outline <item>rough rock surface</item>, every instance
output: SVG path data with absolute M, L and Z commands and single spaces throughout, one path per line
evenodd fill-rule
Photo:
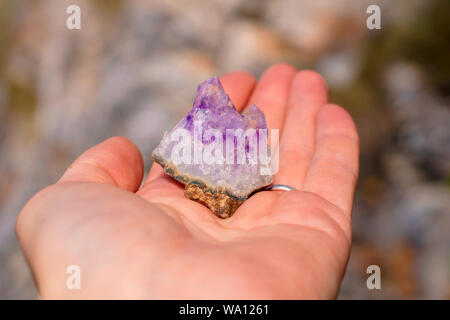
M 220 217 L 225 218 L 230 217 L 235 211 L 247 198 L 251 192 L 271 183 L 272 177 L 270 166 L 270 148 L 267 144 L 267 128 L 264 114 L 254 104 L 242 115 L 236 110 L 231 100 L 224 90 L 218 78 L 214 77 L 200 84 L 191 110 L 170 132 L 165 134 L 160 144 L 152 153 L 152 158 L 162 166 L 167 174 L 186 185 L 185 192 L 186 197 L 204 204 Z M 180 137 L 182 133 L 188 136 L 187 141 Z M 183 149 L 178 147 L 184 142 Z M 183 162 L 174 158 L 183 158 Z

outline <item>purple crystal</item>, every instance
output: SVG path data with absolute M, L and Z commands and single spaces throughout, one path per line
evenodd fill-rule
M 229 97 L 225 92 L 218 78 L 214 77 L 200 84 L 191 110 L 169 133 L 165 133 L 159 146 L 153 151 L 152 156 L 154 160 L 162 165 L 166 173 L 186 185 L 196 185 L 211 198 L 221 194 L 241 203 L 246 199 L 251 192 L 271 183 L 273 174 L 266 172 L 270 166 L 270 160 L 260 158 L 260 151 L 264 150 L 263 154 L 270 156 L 270 148 L 267 144 L 267 128 L 264 114 L 257 106 L 253 105 L 242 115 L 237 111 Z M 231 213 L 222 215 L 211 201 L 199 201 L 208 206 L 217 214 L 228 217 Z

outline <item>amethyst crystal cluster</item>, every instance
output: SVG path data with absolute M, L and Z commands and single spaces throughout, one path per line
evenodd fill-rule
M 185 185 L 185 196 L 206 205 L 212 212 L 223 218 L 230 217 L 253 191 L 267 185 L 272 182 L 272 173 L 270 165 L 270 148 L 267 144 L 267 128 L 264 113 L 253 104 L 242 116 L 235 108 L 231 100 L 224 90 L 218 78 L 214 77 L 200 84 L 191 110 L 169 133 L 165 133 L 159 145 L 152 153 L 152 158 L 163 167 L 165 172 L 172 177 Z

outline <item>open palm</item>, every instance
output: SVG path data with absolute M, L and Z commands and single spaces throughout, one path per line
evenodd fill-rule
M 257 193 L 244 203 L 231 218 L 224 220 L 213 215 L 206 207 L 184 197 L 182 185 L 165 175 L 159 165 L 154 165 L 145 183 L 141 186 L 143 175 L 142 155 L 131 141 L 119 137 L 111 138 L 85 152 L 68 169 L 59 182 L 41 191 L 26 204 L 17 220 L 17 233 L 42 298 L 84 298 L 229 299 L 334 298 L 341 282 L 350 250 L 351 238 L 351 211 L 358 168 L 358 136 L 351 117 L 339 106 L 327 104 L 327 88 L 321 77 L 313 71 L 297 71 L 291 66 L 280 64 L 268 69 L 257 83 L 252 76 L 244 72 L 228 73 L 221 78 L 222 84 L 239 110 L 254 103 L 265 112 L 269 129 L 280 128 L 280 169 L 273 182 L 294 186 L 299 191 L 266 191 Z M 81 290 L 68 290 L 66 268 L 71 265 L 79 265 L 81 272 Z

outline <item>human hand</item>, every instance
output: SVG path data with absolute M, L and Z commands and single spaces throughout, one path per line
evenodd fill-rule
M 349 255 L 351 240 L 351 214 L 354 189 L 358 172 L 359 138 L 351 117 L 339 106 L 327 104 L 327 88 L 321 77 L 313 71 L 297 71 L 291 66 L 280 64 L 268 68 L 256 85 L 252 76 L 244 72 L 228 73 L 220 80 L 239 111 L 247 104 L 255 104 L 265 113 L 269 129 L 280 128 L 280 168 L 273 182 L 295 187 L 298 191 L 266 191 L 257 193 L 244 203 L 231 218 L 224 220 L 215 216 L 205 206 L 184 197 L 183 186 L 166 175 L 158 164 L 154 164 L 145 183 L 140 188 L 143 175 L 142 156 L 133 143 L 123 137 L 112 138 L 86 151 L 71 165 L 57 183 L 39 192 L 25 205 L 18 218 L 16 231 L 42 298 L 138 298 L 161 299 L 261 299 L 334 298 L 341 282 Z M 78 265 L 81 270 L 81 290 L 69 290 L 66 286 L 68 265 Z

